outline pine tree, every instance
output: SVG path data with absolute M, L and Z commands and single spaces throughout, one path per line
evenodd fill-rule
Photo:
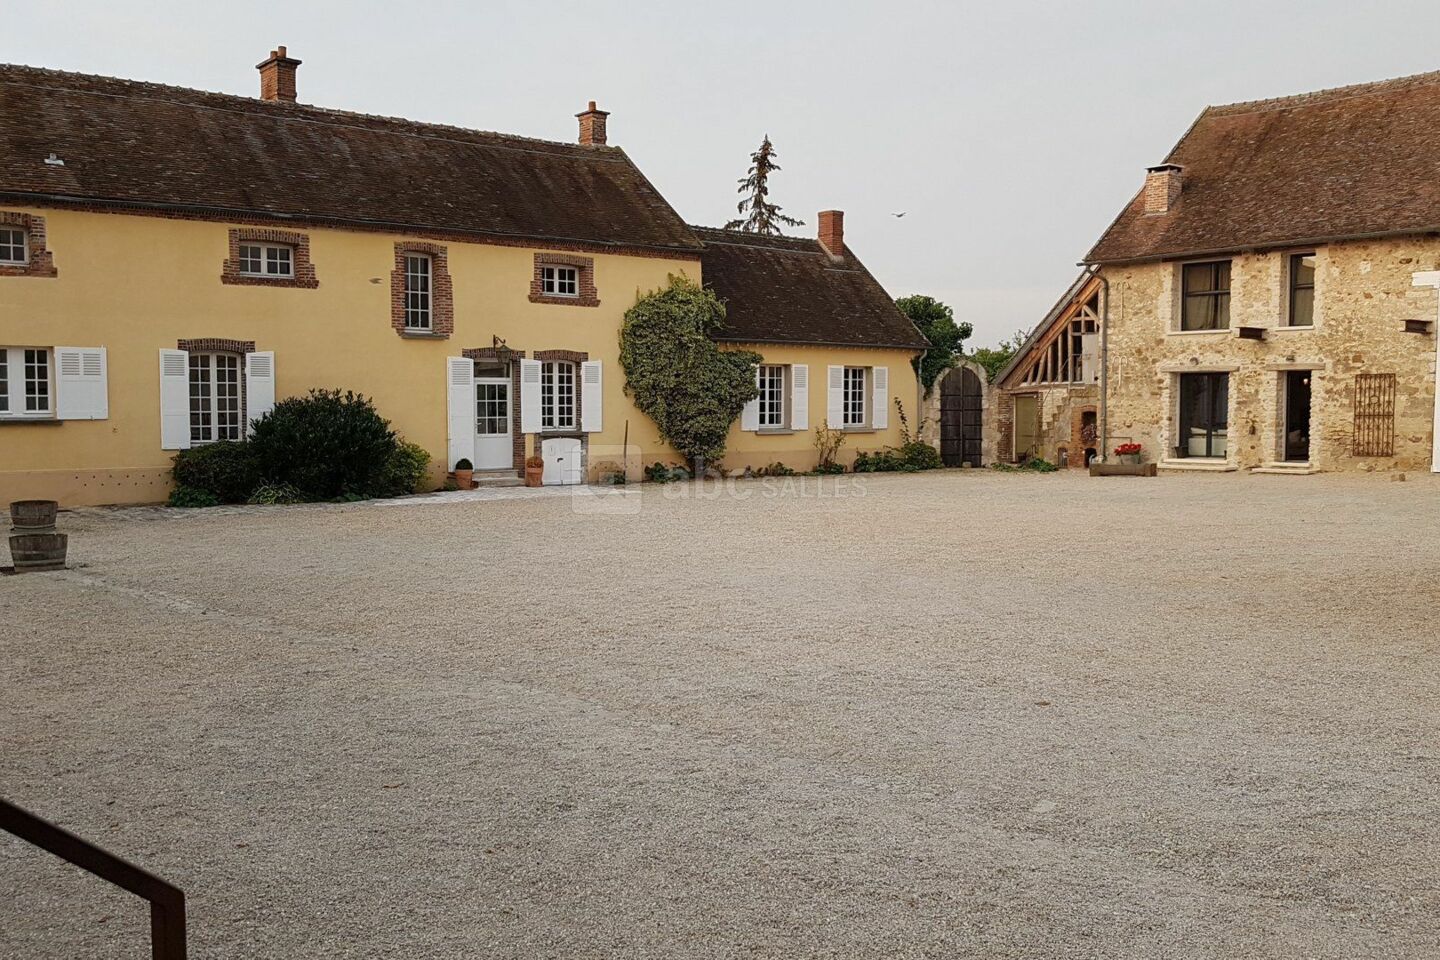
M 768 202 L 768 176 L 782 169 L 775 163 L 776 155 L 767 133 L 759 148 L 751 157 L 752 164 L 746 177 L 739 180 L 738 192 L 746 196 L 737 205 L 737 211 L 744 217 L 728 222 L 724 227 L 728 229 L 773 236 L 782 234 L 781 225 L 794 227 L 804 225 L 804 221 L 784 215 L 781 206 Z

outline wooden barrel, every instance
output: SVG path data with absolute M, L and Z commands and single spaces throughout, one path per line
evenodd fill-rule
M 19 531 L 28 532 L 38 529 L 54 529 L 59 502 L 51 500 L 21 500 L 10 503 L 10 511 L 12 526 Z
M 58 533 L 13 533 L 9 539 L 11 556 L 17 572 L 27 572 L 64 569 L 68 543 L 68 535 Z

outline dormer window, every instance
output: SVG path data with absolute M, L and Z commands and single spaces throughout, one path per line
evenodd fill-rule
M 547 296 L 578 297 L 579 293 L 579 271 L 577 267 L 557 265 L 542 265 L 541 270 L 541 283 L 542 293 Z
M 239 266 L 241 276 L 281 279 L 293 279 L 295 275 L 294 264 L 294 251 L 292 247 L 280 244 L 242 243 L 239 247 Z
M 28 248 L 26 231 L 22 229 L 4 227 L 0 227 L 0 264 L 15 266 L 26 265 L 28 258 L 27 248 Z

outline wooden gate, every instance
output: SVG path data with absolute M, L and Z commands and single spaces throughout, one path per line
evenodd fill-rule
M 942 461 L 947 466 L 960 466 L 967 463 L 975 467 L 981 467 L 982 412 L 983 406 L 981 381 L 972 369 L 962 367 L 947 374 L 942 380 L 940 406 L 941 448 Z

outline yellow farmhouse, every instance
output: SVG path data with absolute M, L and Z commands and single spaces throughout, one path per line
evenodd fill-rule
M 914 411 L 918 390 L 911 363 L 927 343 L 845 245 L 841 213 L 826 211 L 816 240 L 760 237 L 688 226 L 619 148 L 606 144 L 606 113 L 593 105 L 579 115 L 579 143 L 565 144 L 325 109 L 296 103 L 296 61 L 281 47 L 260 65 L 260 99 L 17 66 L 0 66 L 0 501 L 43 496 L 71 505 L 160 501 L 168 494 L 173 452 L 208 442 L 237 439 L 281 397 L 334 386 L 367 394 L 403 436 L 432 452 L 437 481 L 463 457 L 480 471 L 515 476 L 529 454 L 546 457 L 546 483 L 582 482 L 605 463 L 623 464 L 633 478 L 646 463 L 678 459 L 625 394 L 617 340 L 625 312 L 642 295 L 682 274 L 713 287 L 729 308 L 725 342 L 760 352 L 760 394 L 732 428 L 725 464 L 730 470 L 781 461 L 800 470 L 814 465 L 813 429 L 824 421 L 855 433 L 847 454 L 899 443 L 895 399 Z

